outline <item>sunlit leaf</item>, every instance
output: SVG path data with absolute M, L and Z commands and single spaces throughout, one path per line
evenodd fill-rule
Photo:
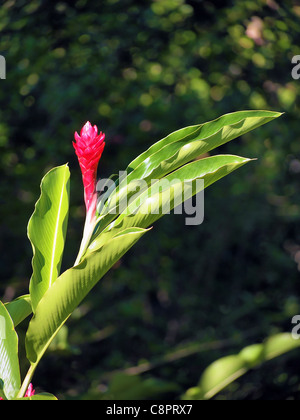
M 0 395 L 6 399 L 10 400 L 16 397 L 17 394 L 21 385 L 20 372 L 18 354 L 18 337 L 16 331 L 15 331 L 13 322 L 7 310 L 1 301 L 0 304 Z
M 186 165 L 159 181 L 132 201 L 122 214 L 113 222 L 99 235 L 94 239 L 87 252 L 94 251 L 104 244 L 111 237 L 122 230 L 131 227 L 147 228 L 164 215 L 163 209 L 167 207 L 171 210 L 203 189 L 199 183 L 200 189 L 195 189 L 195 181 L 203 179 L 205 188 L 237 169 L 249 162 L 250 160 L 245 158 L 229 155 L 220 155 L 200 160 Z
M 13 301 L 6 304 L 5 305 L 5 306 L 11 317 L 14 323 L 15 328 L 32 313 L 32 308 L 30 295 L 25 295 L 18 298 Z
M 32 365 L 36 365 L 47 349 L 53 339 L 72 313 L 92 289 L 110 268 L 142 237 L 148 230 L 134 228 L 125 230 L 117 235 L 102 247 L 101 251 L 92 253 L 82 260 L 80 264 L 62 274 L 56 281 L 52 287 L 47 291 L 37 308 L 35 315 L 30 323 L 26 338 L 26 342 L 27 356 Z
M 160 179 L 180 167 L 202 155 L 248 132 L 277 118 L 282 114 L 276 112 L 264 111 L 242 111 L 225 115 L 213 121 L 203 124 L 184 128 L 173 133 L 156 143 L 130 163 L 127 169 L 127 175 L 112 185 L 104 195 L 98 209 L 100 213 L 97 235 L 110 223 L 115 219 L 116 210 L 119 204 L 135 193 L 128 191 L 128 185 L 135 180 L 145 180 L 148 186 L 153 179 Z
M 39 393 L 41 394 L 37 394 L 31 397 L 28 397 L 20 399 L 15 399 L 18 401 L 57 401 L 57 399 L 54 395 L 47 393 Z
M 30 283 L 30 293 L 33 311 L 35 311 L 38 304 L 45 293 L 54 283 L 59 275 L 64 247 L 67 227 L 69 207 L 69 183 L 70 173 L 67 165 L 52 169 L 43 179 L 41 185 L 41 195 L 36 205 L 35 210 L 29 222 L 28 229 L 28 236 L 31 241 L 34 255 L 32 260 L 33 274 Z

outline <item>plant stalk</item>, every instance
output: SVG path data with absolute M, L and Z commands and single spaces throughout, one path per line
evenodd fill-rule
M 24 380 L 20 390 L 17 396 L 18 399 L 23 398 L 31 382 L 37 365 L 31 365 Z
M 96 217 L 92 217 L 95 219 L 93 220 L 89 220 L 89 217 L 87 217 L 85 223 L 83 237 L 78 255 L 74 265 L 75 266 L 79 264 L 87 249 L 93 234 L 95 228 L 96 222 Z

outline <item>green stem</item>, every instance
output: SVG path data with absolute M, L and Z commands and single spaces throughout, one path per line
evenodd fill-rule
M 31 382 L 37 365 L 31 365 L 24 380 L 20 390 L 17 396 L 18 400 L 20 398 L 24 398 L 24 396 Z
M 95 228 L 96 220 L 95 218 L 95 221 L 90 221 L 87 217 L 85 224 L 84 230 L 83 237 L 78 255 L 74 265 L 75 266 L 79 264 L 86 251 L 92 237 Z

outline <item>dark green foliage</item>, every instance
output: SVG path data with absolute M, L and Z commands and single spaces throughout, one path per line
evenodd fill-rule
M 207 190 L 205 195 L 206 217 L 201 227 L 186 227 L 183 216 L 166 216 L 108 275 L 75 313 L 57 340 L 35 376 L 35 384 L 43 389 L 72 398 L 104 397 L 113 372 L 135 366 L 129 373 L 143 373 L 144 386 L 135 380 L 145 398 L 158 397 L 157 389 L 172 399 L 196 385 L 203 370 L 217 358 L 238 352 L 247 345 L 260 342 L 273 333 L 291 330 L 291 318 L 300 312 L 299 288 L 300 152 L 299 104 L 300 82 L 291 78 L 291 58 L 300 53 L 300 9 L 297 1 L 226 1 L 218 2 L 178 0 L 140 1 L 130 0 L 74 1 L 6 0 L 0 8 L 0 52 L 7 60 L 7 80 L 0 80 L 0 218 L 0 255 L 1 273 L 0 296 L 5 301 L 27 292 L 31 271 L 31 248 L 26 236 L 26 226 L 39 194 L 39 182 L 47 170 L 70 161 L 71 173 L 71 215 L 63 269 L 73 265 L 80 244 L 84 211 L 79 167 L 71 143 L 74 133 L 89 119 L 107 133 L 107 146 L 100 165 L 99 176 L 106 177 L 123 169 L 132 159 L 155 141 L 178 128 L 207 121 L 229 112 L 250 109 L 267 109 L 287 112 L 284 117 L 245 136 L 239 141 L 223 146 L 216 152 L 235 154 L 259 159 Z M 296 351 L 245 376 L 222 393 L 222 398 L 252 399 L 299 398 L 300 370 Z

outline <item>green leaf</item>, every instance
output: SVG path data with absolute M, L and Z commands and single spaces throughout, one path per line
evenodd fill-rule
M 14 400 L 19 401 L 57 401 L 57 399 L 54 395 L 47 393 L 40 393 L 42 394 L 37 394 L 31 397 L 21 398 L 17 398 Z
M 0 395 L 4 398 L 10 400 L 16 397 L 20 388 L 21 384 L 19 363 L 18 356 L 18 337 L 15 331 L 13 322 L 7 310 L 1 301 L 0 303 Z
M 265 360 L 271 360 L 284 354 L 295 349 L 300 347 L 300 340 L 295 340 L 290 333 L 282 333 L 269 338 L 265 343 L 264 348 L 264 356 Z
M 206 370 L 202 376 L 200 381 L 199 386 L 202 391 L 202 399 L 210 399 L 231 383 L 243 375 L 248 371 L 247 364 L 238 356 L 229 356 L 221 359 L 215 362 L 209 367 Z
M 186 165 L 162 179 L 132 200 L 124 212 L 99 235 L 93 241 L 89 247 L 87 253 L 96 251 L 100 247 L 113 236 L 115 236 L 118 232 L 130 227 L 134 227 L 147 228 L 164 215 L 162 210 L 169 206 L 170 210 L 177 206 L 197 193 L 202 189 L 200 184 L 200 189 L 195 187 L 196 180 L 203 179 L 205 189 L 213 183 L 249 162 L 250 160 L 245 158 L 229 155 L 220 155 L 200 160 Z M 151 213 L 148 209 L 151 203 Z
M 27 356 L 33 367 L 36 366 L 39 361 L 56 335 L 72 313 L 91 290 L 115 263 L 147 232 L 147 230 L 134 228 L 125 230 L 117 235 L 102 247 L 101 252 L 91 253 L 88 257 L 84 258 L 80 264 L 63 273 L 46 293 L 37 308 L 36 313 L 30 323 L 26 338 L 26 344 Z
M 246 347 L 237 355 L 227 356 L 216 361 L 205 370 L 200 380 L 198 387 L 190 389 L 182 398 L 185 399 L 210 399 L 213 397 L 227 386 L 252 369 L 266 362 L 295 349 L 300 347 L 300 341 L 294 339 L 290 333 L 283 333 L 269 338 L 262 344 L 257 344 Z
M 6 304 L 5 305 L 5 306 L 11 317 L 13 321 L 15 328 L 32 313 L 32 308 L 30 295 L 25 295 L 18 298 L 13 301 Z
M 30 294 L 32 303 L 34 313 L 39 302 L 45 293 L 54 283 L 59 275 L 64 247 L 67 227 L 69 207 L 69 185 L 70 173 L 67 165 L 52 169 L 43 179 L 41 185 L 41 195 L 36 205 L 35 210 L 29 222 L 28 229 L 28 236 L 31 241 L 34 255 L 32 260 L 33 272 L 30 284 Z
M 169 135 L 153 145 L 129 164 L 128 169 L 133 170 L 143 163 L 145 166 L 145 161 L 167 146 L 181 141 L 185 144 L 189 143 L 193 141 L 202 140 L 196 152 L 198 156 L 207 152 L 262 125 L 267 123 L 281 116 L 282 113 L 267 111 L 261 111 L 242 111 L 226 114 L 213 121 L 198 125 L 187 127 L 179 130 Z
M 148 186 L 153 179 L 159 179 L 200 156 L 252 130 L 277 118 L 283 114 L 267 111 L 244 111 L 228 114 L 223 116 L 214 121 L 182 129 L 171 134 L 164 139 L 153 145 L 145 152 L 133 161 L 127 168 L 128 175 L 118 181 L 119 185 L 114 189 L 114 184 L 102 198 L 102 205 L 97 207 L 100 213 L 99 221 L 102 221 L 98 227 L 97 234 L 116 218 L 115 214 L 119 204 L 135 193 L 129 192 L 127 187 L 132 181 L 142 179 L 146 181 Z M 109 192 L 111 193 L 108 199 Z

